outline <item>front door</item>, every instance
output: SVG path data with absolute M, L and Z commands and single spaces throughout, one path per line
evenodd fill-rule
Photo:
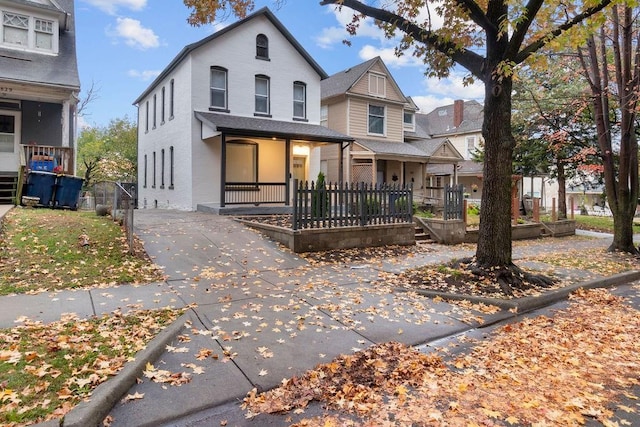
M 20 139 L 20 112 L 8 111 L 0 110 L 0 172 L 15 172 L 19 170 L 19 151 L 20 147 L 19 143 Z
M 299 180 L 299 182 L 306 182 L 306 156 L 293 156 L 293 178 Z

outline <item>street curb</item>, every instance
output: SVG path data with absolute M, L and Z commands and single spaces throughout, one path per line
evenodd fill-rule
M 173 322 L 150 341 L 146 348 L 137 353 L 134 360 L 126 363 L 123 369 L 112 378 L 101 384 L 94 390 L 89 399 L 80 403 L 61 419 L 59 425 L 63 427 L 82 427 L 101 426 L 104 419 L 115 405 L 128 390 L 135 384 L 137 379 L 143 372 L 147 363 L 156 361 L 163 353 L 167 344 L 177 336 L 183 328 L 186 321 L 190 320 L 191 310 L 189 310 Z M 51 427 L 51 424 L 44 423 L 35 425 L 37 427 Z
M 547 292 L 537 296 L 526 297 L 510 300 L 472 296 L 472 295 L 455 294 L 426 290 L 417 290 L 406 288 L 393 288 L 399 292 L 414 292 L 418 294 L 432 298 L 439 297 L 445 300 L 466 300 L 475 303 L 480 303 L 497 306 L 504 310 L 512 310 L 518 314 L 524 313 L 545 307 L 568 297 L 570 294 L 579 289 L 590 289 L 608 287 L 614 286 L 638 280 L 640 280 L 640 271 L 628 271 L 611 276 L 574 284 L 563 288 Z

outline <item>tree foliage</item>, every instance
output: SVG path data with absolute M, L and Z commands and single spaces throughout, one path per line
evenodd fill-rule
M 113 119 L 107 127 L 94 127 L 82 129 L 78 139 L 78 173 L 84 177 L 84 183 L 86 188 L 99 181 L 130 181 L 135 180 L 137 173 L 137 125 L 126 116 L 122 118 Z
M 567 219 L 566 188 L 568 183 L 578 184 L 595 175 L 602 165 L 596 155 L 597 139 L 593 117 L 590 107 L 590 94 L 586 85 L 581 78 L 579 68 L 574 55 L 550 55 L 550 62 L 552 66 L 544 69 L 528 68 L 522 71 L 515 85 L 513 133 L 516 138 L 514 157 L 515 168 L 523 174 L 532 176 L 540 174 L 549 175 L 558 181 L 558 218 Z
M 633 253 L 638 252 L 633 243 L 633 218 L 637 207 L 639 191 L 638 162 L 638 143 L 635 129 L 638 107 L 638 92 L 640 88 L 640 31 L 638 31 L 638 14 L 640 8 L 617 4 L 606 13 L 607 21 L 602 23 L 597 33 L 589 36 L 586 47 L 578 49 L 581 64 L 592 94 L 592 101 L 598 137 L 599 153 L 603 166 L 607 199 L 614 218 L 614 237 L 610 250 L 618 250 Z
M 483 134 L 485 142 L 485 158 L 483 176 L 482 212 L 476 255 L 478 271 L 501 267 L 513 272 L 511 249 L 511 185 L 513 150 L 516 144 L 511 132 L 511 95 L 514 74 L 518 65 L 529 59 L 539 50 L 609 5 L 613 0 L 590 0 L 569 3 L 558 0 L 531 0 L 525 3 L 502 0 L 446 0 L 439 2 L 404 0 L 380 3 L 380 7 L 371 5 L 369 1 L 347 0 L 323 0 L 321 4 L 354 10 L 353 19 L 346 29 L 352 34 L 356 34 L 363 19 L 373 19 L 388 38 L 398 38 L 396 49 L 398 55 L 409 53 L 423 60 L 431 77 L 447 77 L 456 63 L 469 71 L 467 81 L 475 79 L 482 81 L 485 87 Z M 238 10 L 233 6 L 253 6 L 253 1 L 222 1 L 184 0 L 194 12 L 190 19 L 191 24 L 209 23 L 216 16 L 210 14 L 224 8 L 237 14 Z M 438 15 L 445 24 L 436 29 L 431 18 Z M 514 274 L 507 281 L 518 281 Z

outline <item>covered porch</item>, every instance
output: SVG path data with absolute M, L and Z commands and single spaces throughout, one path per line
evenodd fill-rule
M 218 113 L 196 112 L 195 116 L 200 123 L 202 140 L 208 149 L 216 172 L 208 177 L 213 185 L 193 197 L 198 199 L 197 210 L 223 214 L 271 214 L 291 212 L 294 180 L 314 181 L 322 170 L 320 158 L 320 147 L 327 145 L 338 145 L 342 151 L 351 138 L 321 126 L 304 123 L 276 121 L 260 118 L 232 116 Z M 341 173 L 344 166 L 341 161 L 338 167 Z

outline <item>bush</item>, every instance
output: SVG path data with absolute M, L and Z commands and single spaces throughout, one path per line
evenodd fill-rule
M 325 190 L 325 175 L 321 172 L 319 172 L 312 195 L 311 200 L 311 212 L 313 218 L 324 218 L 327 214 L 329 210 L 329 199 L 327 194 Z
M 408 212 L 409 206 L 408 200 L 407 197 L 403 196 L 404 197 L 400 197 L 394 201 L 394 206 L 393 206 L 396 213 L 404 213 Z
M 480 207 L 476 204 L 469 204 L 467 207 L 467 211 L 468 215 L 476 215 L 476 216 L 480 214 Z

